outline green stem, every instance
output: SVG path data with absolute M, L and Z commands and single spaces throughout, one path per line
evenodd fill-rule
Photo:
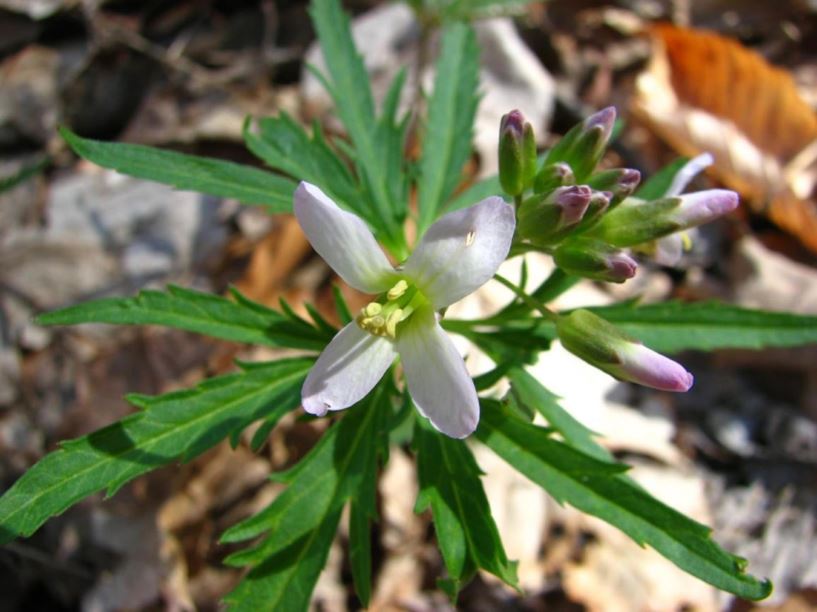
M 558 314 L 550 310 L 540 302 L 537 301 L 532 298 L 521 288 L 509 280 L 498 274 L 495 274 L 493 278 L 502 284 L 512 291 L 530 308 L 538 311 L 546 318 L 555 322 L 558 318 Z

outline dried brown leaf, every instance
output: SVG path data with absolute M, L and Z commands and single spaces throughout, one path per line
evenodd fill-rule
M 707 150 L 716 158 L 713 173 L 723 182 L 741 193 L 755 212 L 763 213 L 780 226 L 798 237 L 807 246 L 817 252 L 817 205 L 815 201 L 817 182 L 817 116 L 800 95 L 790 73 L 771 65 L 759 55 L 731 39 L 709 32 L 660 24 L 649 29 L 654 44 L 651 62 L 637 80 L 633 111 L 681 154 L 691 156 Z

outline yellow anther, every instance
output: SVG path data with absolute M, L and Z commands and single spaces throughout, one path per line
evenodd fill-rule
M 385 324 L 386 328 L 386 335 L 393 339 L 397 338 L 396 337 L 396 327 L 402 318 L 403 310 L 398 308 L 389 314 Z
M 687 232 L 681 232 L 680 236 L 682 241 L 683 251 L 687 252 L 691 251 L 693 247 L 692 239 Z
M 391 301 L 396 299 L 400 297 L 405 293 L 408 288 L 408 283 L 404 280 L 399 280 L 387 293 L 387 299 Z
M 377 302 L 371 302 L 364 307 L 363 311 L 367 317 L 372 317 L 379 314 L 382 310 L 382 305 Z

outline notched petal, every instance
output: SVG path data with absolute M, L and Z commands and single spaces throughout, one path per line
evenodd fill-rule
M 363 398 L 374 387 L 391 365 L 396 355 L 393 343 L 385 338 L 374 336 L 359 328 L 355 322 L 351 322 L 336 335 L 323 351 L 308 375 L 302 388 L 302 404 L 305 411 L 313 415 L 322 416 L 329 411 L 345 409 Z
M 507 256 L 510 248 L 515 226 L 514 208 L 499 197 L 490 197 L 471 207 L 446 214 L 430 227 L 413 253 L 404 266 L 404 271 L 417 285 L 436 309 L 445 307 L 461 299 L 478 288 L 490 279 Z
M 294 213 L 313 248 L 337 273 L 347 284 L 365 293 L 379 293 L 388 289 L 395 279 L 394 270 L 364 221 L 355 215 L 341 209 L 317 187 L 307 182 L 301 182 L 294 194 Z

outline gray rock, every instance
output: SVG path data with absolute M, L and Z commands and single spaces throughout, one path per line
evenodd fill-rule
M 0 242 L 0 279 L 9 294 L 4 298 L 3 309 L 10 318 L 10 332 L 12 340 L 31 344 L 30 348 L 42 348 L 49 338 L 31 327 L 31 317 L 39 311 L 66 306 L 82 300 L 116 294 L 130 294 L 147 285 L 200 280 L 210 260 L 219 253 L 226 239 L 226 229 L 220 221 L 218 199 L 104 171 L 93 170 L 56 179 L 52 183 L 45 228 L 21 228 L 3 236 Z
M 2 86 L 0 93 L 0 148 L 9 149 L 23 145 L 41 145 L 46 143 L 54 133 L 57 119 L 58 99 L 57 74 L 59 63 L 59 54 L 54 50 L 37 46 L 29 47 L 0 64 L 0 82 Z

